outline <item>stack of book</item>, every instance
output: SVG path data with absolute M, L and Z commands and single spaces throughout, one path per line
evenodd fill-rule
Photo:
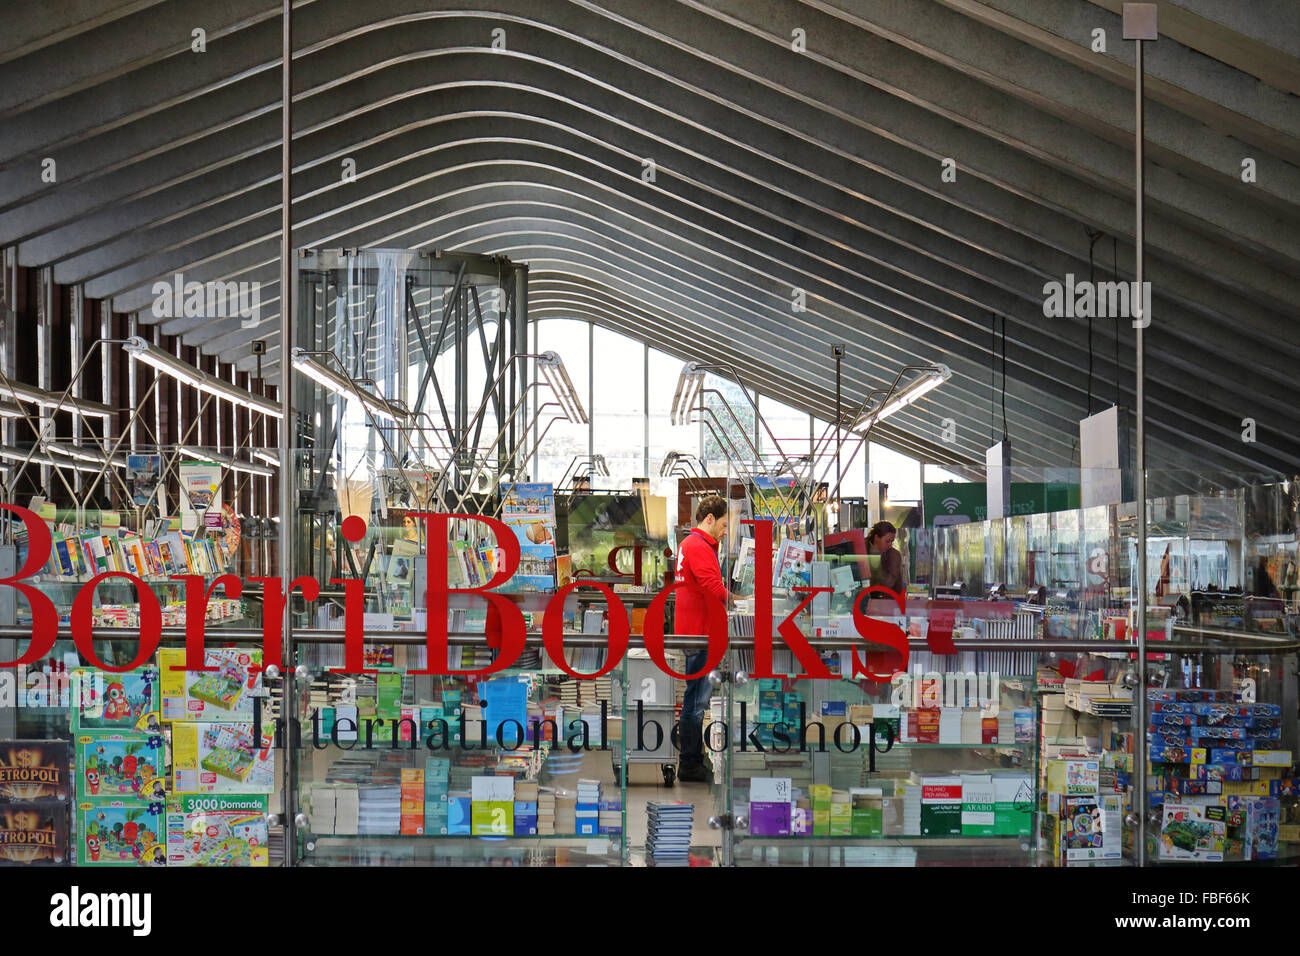
M 556 788 L 555 795 L 554 832 L 558 834 L 575 834 L 577 830 L 577 807 L 578 797 L 574 791 Z
M 356 835 L 359 831 L 359 792 L 356 784 L 339 784 L 334 787 L 335 807 L 335 822 L 332 833 L 346 835 Z
M 559 700 L 566 710 L 579 711 L 581 707 L 580 690 L 580 681 L 575 679 L 563 681 L 559 686 Z
M 401 789 L 400 784 L 394 785 L 363 784 L 359 788 L 359 808 L 357 830 L 358 834 L 387 835 L 399 834 L 401 827 Z
M 425 773 L 423 769 L 405 768 L 400 771 L 401 775 L 400 832 L 404 835 L 421 835 L 425 834 Z
M 556 833 L 556 796 L 553 788 L 539 788 L 538 795 L 537 824 L 537 835 L 552 835 Z
M 331 834 L 336 832 L 336 807 L 335 788 L 331 786 L 316 786 L 311 789 L 309 801 L 311 828 L 312 832 L 320 834 Z
M 572 831 L 580 835 L 597 835 L 599 828 L 600 781 L 589 779 L 579 779 L 578 784 L 578 789 L 575 807 L 575 819 L 576 829 Z
M 693 804 L 676 802 L 650 802 L 648 806 L 648 825 L 646 849 L 647 861 L 653 865 L 688 865 L 694 808 Z
M 585 693 L 591 695 L 584 697 L 584 703 L 588 703 L 604 701 L 613 701 L 611 678 L 608 674 L 592 681 L 584 681 Z
M 869 755 L 865 742 L 859 749 L 846 754 L 835 751 L 829 752 L 830 782 L 833 789 L 847 791 L 864 785 L 868 774 L 867 759 Z
M 445 835 L 448 831 L 448 807 L 449 773 L 450 763 L 449 759 L 426 758 L 424 775 L 425 829 L 426 834 Z
M 921 836 L 922 815 L 921 804 L 922 789 L 920 783 L 905 783 L 896 785 L 896 792 L 900 792 L 903 804 L 902 833 L 907 836 Z
M 514 831 L 514 780 L 509 776 L 483 775 L 473 777 L 471 783 L 471 831 L 473 835 L 512 835 Z
M 519 835 L 534 835 L 538 833 L 539 802 L 540 794 L 538 784 L 534 781 L 517 781 L 514 786 L 514 834 Z
M 623 810 L 621 798 L 609 798 L 599 801 L 598 830 L 599 834 L 621 834 L 623 829 Z

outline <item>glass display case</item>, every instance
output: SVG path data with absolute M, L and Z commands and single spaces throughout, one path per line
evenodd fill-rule
M 294 598 L 293 700 L 281 703 L 277 675 L 265 674 L 258 694 L 220 689 L 224 659 L 257 669 L 262 596 L 252 584 L 238 599 L 239 614 L 205 616 L 215 678 L 162 702 L 162 732 L 167 754 L 157 776 L 180 786 L 180 801 L 234 796 L 268 854 L 235 847 L 231 859 L 298 865 L 640 865 L 647 800 L 687 799 L 717 824 L 698 856 L 726 865 L 1088 865 L 1298 862 L 1297 725 L 1296 485 L 1269 481 L 1229 494 L 1163 499 L 1150 505 L 1150 540 L 1175 542 L 1167 587 L 1187 599 L 1183 615 L 1154 602 L 1157 562 L 1148 617 L 1148 697 L 1134 699 L 1138 668 L 1131 636 L 1135 521 L 1115 505 L 935 528 L 933 558 L 937 585 L 965 581 L 967 597 L 913 596 L 902 613 L 889 600 L 870 601 L 863 610 L 908 634 L 912 665 L 887 685 L 851 679 L 850 647 L 861 644 L 849 614 L 865 583 L 856 551 L 816 558 L 776 543 L 773 578 L 831 586 L 794 619 L 833 677 L 754 679 L 754 583 L 735 589 L 728 653 L 713 675 L 706 727 L 715 775 L 708 793 L 674 780 L 675 747 L 635 735 L 636 713 L 672 734 L 682 683 L 663 676 L 643 648 L 643 619 L 664 568 L 643 560 L 646 581 L 636 591 L 634 547 L 660 547 L 659 504 L 624 495 L 635 520 L 589 529 L 569 511 L 565 537 L 615 580 L 633 627 L 629 653 L 604 678 L 578 680 L 546 656 L 540 640 L 541 615 L 554 598 L 555 579 L 508 595 L 526 616 L 530 643 L 513 668 L 478 679 L 422 674 L 425 540 L 404 548 L 400 511 L 379 522 L 350 550 L 331 519 L 312 519 L 312 547 L 299 550 L 300 568 L 318 579 L 365 577 L 365 673 L 343 673 L 343 589 L 331 584 L 313 604 Z M 91 765 L 77 756 L 68 673 L 79 664 L 66 616 L 90 573 L 64 574 L 50 566 L 31 580 L 64 617 L 58 641 L 42 663 L 12 672 L 15 706 L 0 707 L 0 738 L 70 742 L 75 779 Z M 139 648 L 132 585 L 114 578 L 87 600 L 96 612 L 95 651 L 104 663 L 122 667 Z M 568 667 L 589 674 L 602 667 L 609 624 L 603 595 L 585 587 L 562 602 Z M 454 668 L 484 667 L 494 656 L 481 600 L 458 594 L 450 603 Z M 10 660 L 32 635 L 24 601 L 3 624 L 0 651 Z M 185 643 L 184 620 L 171 619 L 150 666 L 161 674 Z M 781 621 L 803 601 L 800 592 L 774 587 L 773 614 Z M 163 600 L 184 585 L 149 570 L 141 579 Z M 794 654 L 778 640 L 772 657 L 776 672 L 799 673 Z M 944 657 L 929 642 L 950 629 L 958 654 Z M 1007 583 L 1012 601 L 987 601 L 985 583 Z M 678 668 L 695 637 L 668 638 Z M 247 554 L 231 568 L 246 581 L 258 567 Z M 1045 606 L 1018 600 L 1050 581 Z M 235 698 L 260 701 L 258 715 L 229 707 Z M 893 653 L 878 649 L 872 665 L 892 668 Z M 256 789 L 229 788 L 257 771 Z M 411 558 L 408 581 L 400 577 L 399 554 Z M 663 781 L 646 786 L 643 763 Z M 297 719 L 300 737 L 276 721 Z M 17 561 L 17 541 L 0 558 Z M 611 563 L 610 548 L 631 545 Z
M 538 649 L 528 649 L 516 666 L 478 678 L 411 674 L 423 666 L 423 649 L 412 645 L 369 645 L 378 665 L 372 673 L 342 674 L 342 647 L 303 642 L 299 658 L 307 668 L 295 709 L 309 742 L 299 749 L 292 779 L 306 824 L 298 826 L 293 851 L 298 866 L 544 865 L 621 865 L 627 860 L 626 779 L 623 737 L 625 663 L 603 678 L 582 681 L 569 675 Z M 455 668 L 486 667 L 493 655 L 484 643 L 459 644 Z M 603 655 L 593 647 L 574 651 L 572 665 L 586 671 Z
M 747 655 L 739 651 L 731 657 L 722 702 L 729 735 L 716 796 L 717 810 L 731 824 L 723 848 L 727 862 L 741 866 L 907 866 L 949 864 L 1031 865 L 1037 782 L 1033 677 L 973 672 L 909 672 L 887 685 L 847 679 L 795 681 L 746 677 Z
M 1139 723 L 1134 654 L 1074 652 L 1046 655 L 1039 669 L 1041 822 L 1038 845 L 1042 865 L 1294 864 L 1300 857 L 1300 804 L 1294 771 L 1297 643 L 1291 636 L 1267 642 L 1240 635 L 1211 636 L 1174 624 L 1172 641 L 1148 656 L 1146 704 Z M 1145 837 L 1140 853 L 1134 841 L 1136 800 L 1144 797 Z M 1144 748 L 1144 794 L 1138 795 L 1136 746 Z

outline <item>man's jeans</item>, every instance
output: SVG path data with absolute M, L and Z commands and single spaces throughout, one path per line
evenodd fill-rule
M 702 719 L 711 694 L 711 685 L 706 674 L 687 682 L 678 727 L 680 755 L 680 762 L 683 766 L 700 765 L 703 760 L 703 740 Z M 685 672 L 692 673 L 703 667 L 707 661 L 708 649 L 703 649 L 687 657 Z

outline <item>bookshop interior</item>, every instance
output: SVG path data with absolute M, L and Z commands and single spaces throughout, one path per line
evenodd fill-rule
M 1273 867 L 1300 863 L 1300 415 L 1300 128 L 1296 14 L 1267 24 L 1235 4 L 1110 2 L 557 2 L 91 0 L 0 7 L 0 806 L 0 867 L 661 866 Z

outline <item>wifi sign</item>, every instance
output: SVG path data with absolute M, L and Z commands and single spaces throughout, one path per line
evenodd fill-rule
M 953 497 L 949 497 L 942 500 L 941 504 L 950 515 L 954 513 L 961 503 L 960 499 Z

